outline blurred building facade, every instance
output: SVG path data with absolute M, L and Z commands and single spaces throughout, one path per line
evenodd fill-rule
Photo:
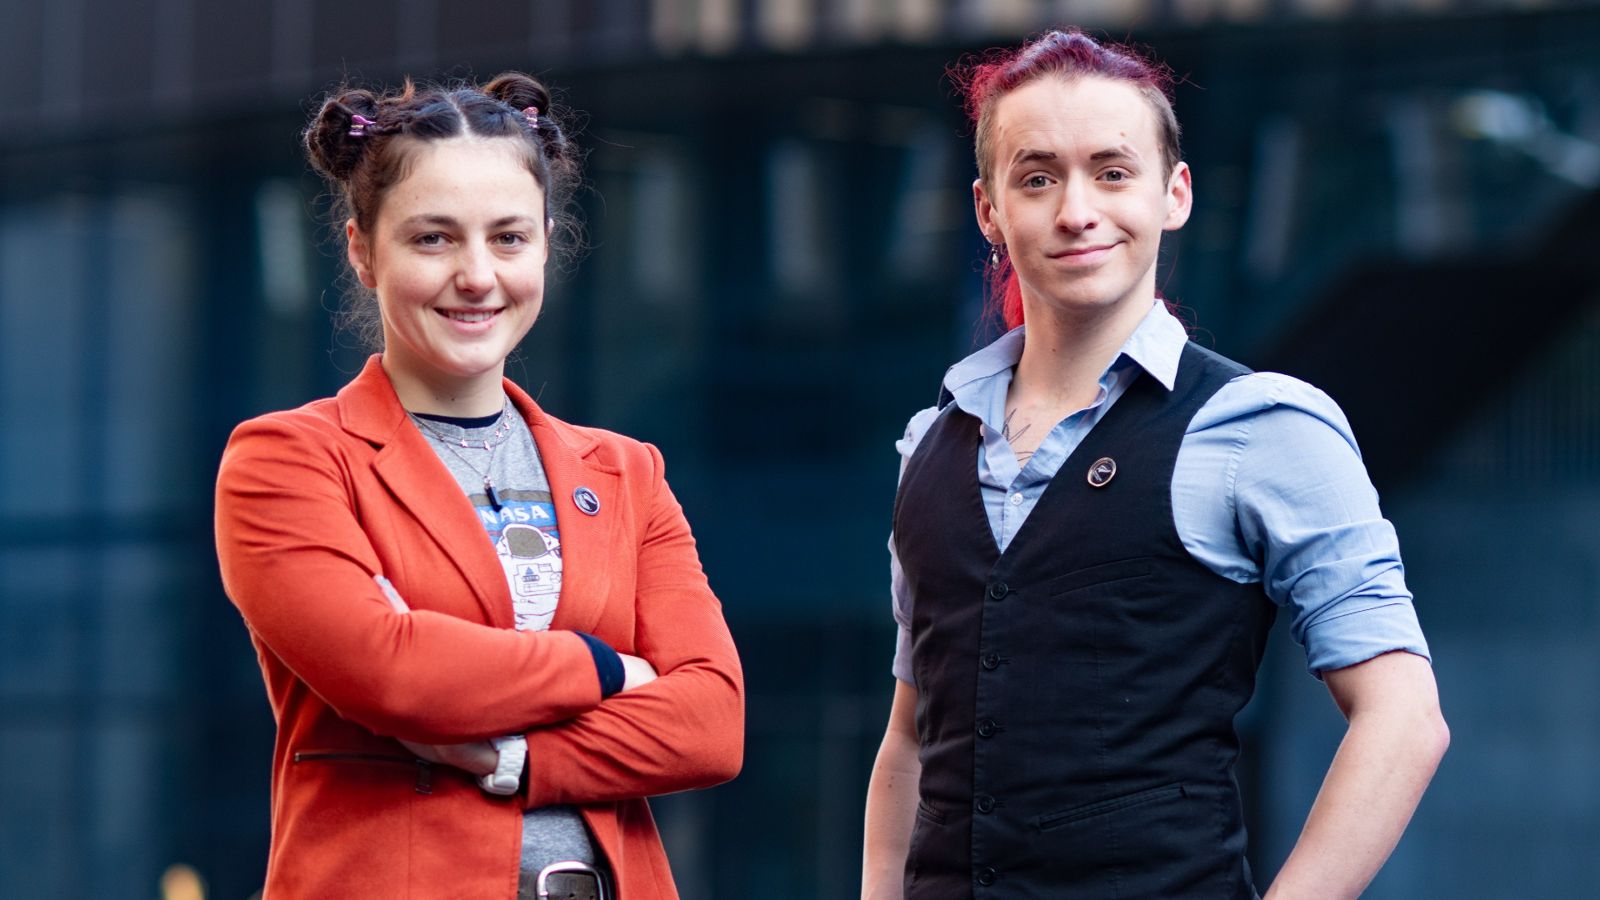
M 466 76 L 519 68 L 546 74 L 587 116 L 589 253 L 553 284 L 546 312 L 509 372 L 555 413 L 659 443 L 747 663 L 750 729 L 745 773 L 735 784 L 656 805 L 685 897 L 732 900 L 850 895 L 858 874 L 862 795 L 892 690 L 885 549 L 899 435 L 907 416 L 933 401 L 942 369 L 993 333 L 979 322 L 981 240 L 970 220 L 970 140 L 942 71 L 958 56 L 1063 22 L 1147 44 L 1181 76 L 1177 104 L 1199 199 L 1190 225 L 1169 239 L 1162 285 L 1205 343 L 1252 365 L 1306 376 L 1345 405 L 1400 537 L 1456 741 L 1407 838 L 1368 896 L 1557 897 L 1600 891 L 1600 341 L 1600 3 L 1526 0 L 741 0 L 240 2 L 65 0 L 0 5 L 0 284 L 0 759 L 0 895 L 51 898 L 149 896 L 170 862 L 195 865 L 218 898 L 248 897 L 264 873 L 271 721 L 244 628 L 221 592 L 210 542 L 210 485 L 226 434 L 242 418 L 333 392 L 366 352 L 334 329 L 340 248 L 295 141 L 316 94 L 345 76 L 393 83 L 404 74 Z M 1341 719 L 1285 634 L 1278 635 L 1243 727 L 1257 870 L 1270 875 L 1288 851 L 1341 731 Z

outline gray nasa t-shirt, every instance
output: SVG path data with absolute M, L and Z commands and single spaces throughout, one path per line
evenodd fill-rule
M 414 421 L 467 495 L 496 550 L 510 585 L 517 630 L 547 630 L 559 600 L 562 566 L 559 531 L 547 477 L 529 429 L 514 407 L 507 405 L 501 420 L 483 427 L 464 427 L 456 421 L 413 415 Z M 535 874 L 551 862 L 573 860 L 594 864 L 597 855 L 581 816 L 572 805 L 555 805 L 527 811 L 524 816 L 519 897 L 533 898 Z M 490 478 L 499 508 L 492 504 L 485 486 L 485 474 Z M 529 772 L 538 773 L 538 759 L 529 759 Z

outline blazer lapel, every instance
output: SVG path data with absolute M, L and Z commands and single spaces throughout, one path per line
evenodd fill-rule
M 549 481 L 560 536 L 562 563 L 562 587 L 551 629 L 592 632 L 604 612 L 616 544 L 614 537 L 623 506 L 619 473 L 591 458 L 598 441 L 591 436 L 546 415 L 519 387 L 507 380 L 506 390 L 528 423 Z M 598 502 L 598 509 L 589 515 L 580 508 L 578 494 L 586 489 Z
M 438 544 L 469 585 L 481 609 L 484 621 L 499 627 L 513 627 L 512 607 L 505 574 L 471 505 L 419 430 L 412 426 L 376 356 L 372 356 L 359 376 L 338 393 L 341 415 L 346 429 L 380 446 L 372 468 L 398 501 Z

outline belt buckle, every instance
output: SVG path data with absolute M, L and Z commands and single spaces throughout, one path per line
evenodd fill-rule
M 545 866 L 538 874 L 536 882 L 536 896 L 542 900 L 610 900 L 611 896 L 603 873 L 593 866 L 577 861 L 561 861 Z

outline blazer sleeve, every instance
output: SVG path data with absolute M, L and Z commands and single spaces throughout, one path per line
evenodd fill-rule
M 648 514 L 637 546 L 636 653 L 656 667 L 660 677 L 646 686 L 611 696 L 594 709 L 565 722 L 528 732 L 528 781 L 524 802 L 530 809 L 556 803 L 595 803 L 650 796 L 709 786 L 732 779 L 742 766 L 744 731 L 744 692 L 741 668 L 734 643 L 699 562 L 694 541 L 681 508 L 663 479 L 660 453 L 647 444 L 652 472 Z
M 263 647 L 341 716 L 381 735 L 428 743 L 462 742 L 563 720 L 595 707 L 601 698 L 591 653 L 579 635 L 569 632 L 520 632 L 490 627 L 432 611 L 395 612 L 372 577 L 381 574 L 377 552 L 355 516 L 352 484 L 327 436 L 286 416 L 267 416 L 241 425 L 231 438 L 222 461 L 216 493 L 216 538 L 224 588 Z M 572 671 L 588 671 L 589 678 L 571 678 Z

